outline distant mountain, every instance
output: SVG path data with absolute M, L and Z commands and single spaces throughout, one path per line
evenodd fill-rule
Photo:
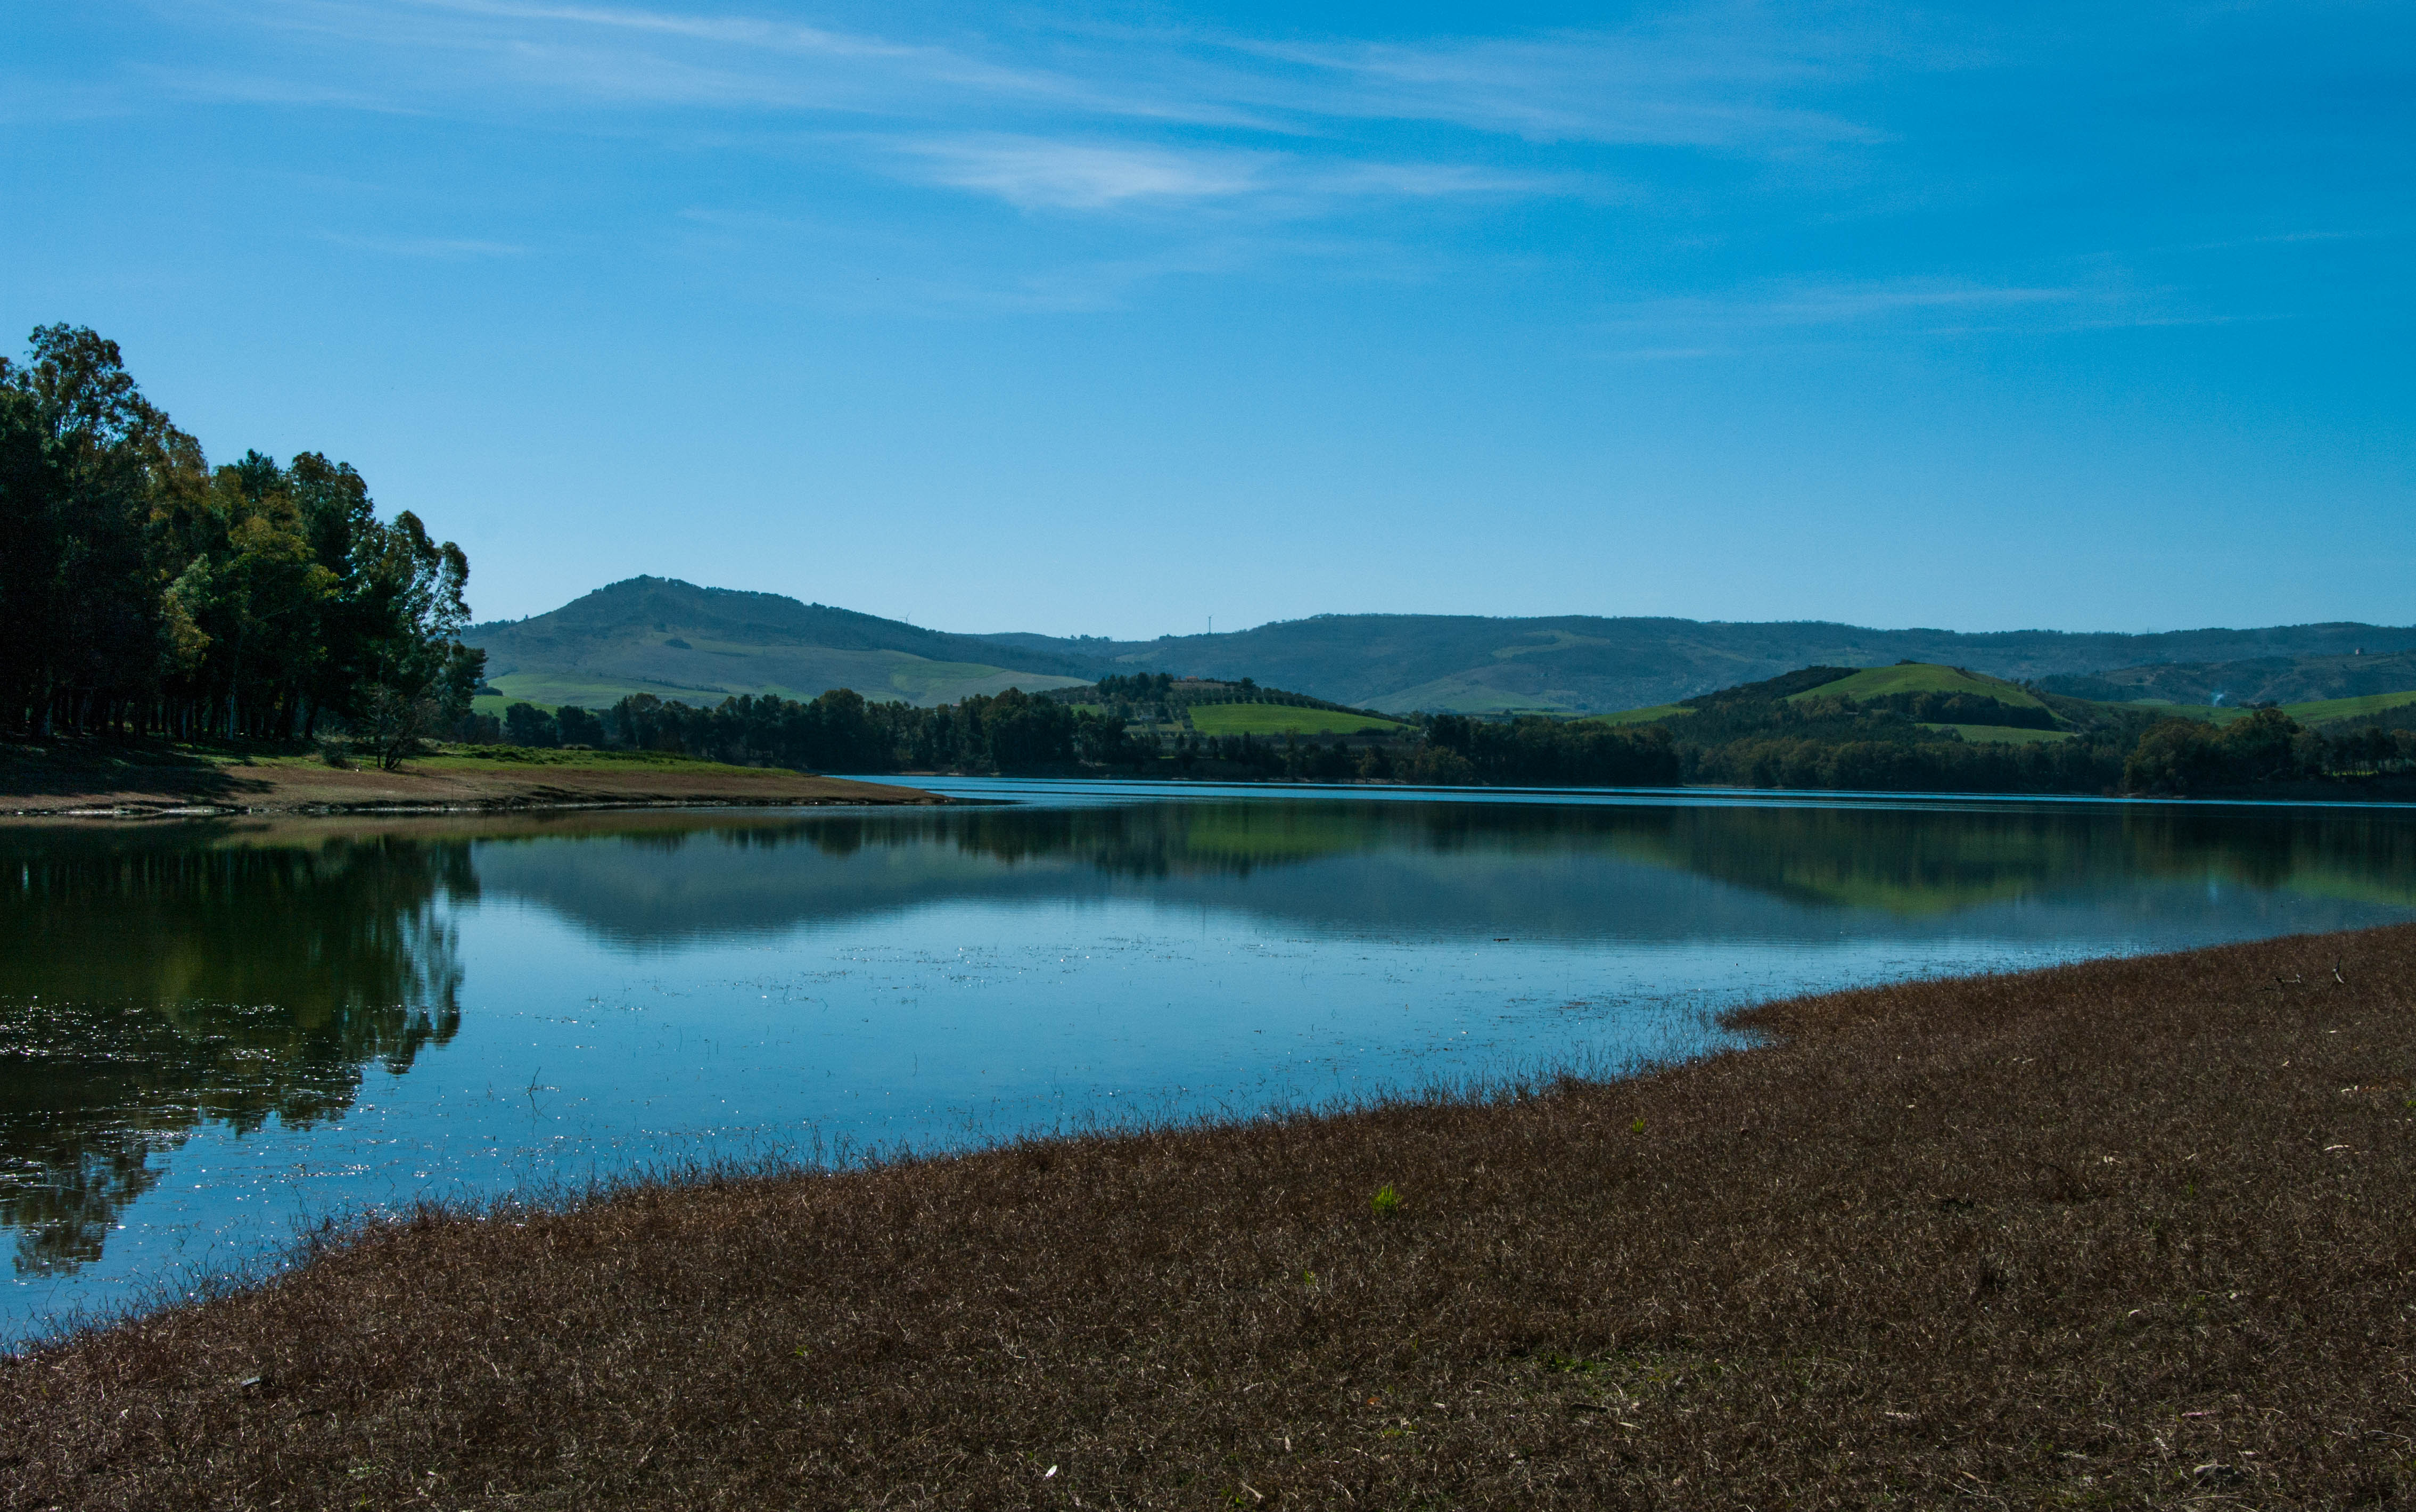
M 465 638 L 489 651 L 489 679 L 509 696 L 544 703 L 609 704 L 630 691 L 710 703 L 735 692 L 808 698 L 833 687 L 928 705 L 1019 685 L 1028 692 L 1088 682 L 1106 673 L 1160 672 L 1236 680 L 1244 676 L 1351 707 L 1399 712 L 1606 712 L 1665 703 L 1813 665 L 1870 668 L 1907 659 L 1957 666 L 2013 680 L 2146 673 L 2182 665 L 2390 661 L 2370 678 L 2401 678 L 2390 688 L 2340 685 L 2357 692 L 2416 687 L 2416 628 L 2329 624 L 2255 629 L 2201 629 L 2149 635 L 2024 631 L 1970 634 L 1930 629 L 1884 630 L 1822 622 L 1733 623 L 1662 618 L 1323 615 L 1228 633 L 1131 642 L 1019 633 L 952 634 L 770 594 L 708 588 L 643 576 L 608 586 L 542 616 L 475 626 Z M 2192 693 L 2131 695 L 2204 701 Z
M 2025 680 L 2150 663 L 2343 657 L 2359 647 L 2368 655 L 2416 651 L 2416 628 L 2342 623 L 2254 629 L 2203 629 L 2140 635 L 2027 631 L 1968 634 L 1934 629 L 1884 630 L 1822 622 L 1751 623 L 1578 616 L 1525 618 L 1426 615 L 1322 615 L 1235 632 L 1120 643 L 1022 635 L 980 637 L 994 644 L 1108 658 L 1122 671 L 1158 671 L 1227 678 L 1246 675 L 1341 703 L 1382 710 L 1604 712 L 1664 703 L 1815 664 L 1865 668 L 1908 659 L 1958 666 L 2000 677 Z
M 2366 644 L 2359 655 L 2274 656 L 2227 661 L 2164 663 L 2120 668 L 2091 674 L 2062 674 L 2040 680 L 2046 691 L 2106 702 L 2246 705 L 2263 703 L 2289 704 L 2384 694 L 2416 688 L 2416 653 L 2393 651 L 2377 654 L 2378 645 Z
M 1045 648 L 1030 649 L 913 626 L 771 594 L 701 587 L 676 580 L 639 577 L 601 588 L 555 611 L 517 622 L 491 622 L 471 627 L 463 640 L 488 651 L 488 680 L 507 697 L 547 704 L 609 705 L 626 695 L 643 692 L 696 703 L 717 703 L 732 693 L 809 698 L 832 688 L 853 688 L 868 698 L 929 705 L 1019 686 L 1027 691 L 1080 685 L 1109 670 L 1098 658 Z

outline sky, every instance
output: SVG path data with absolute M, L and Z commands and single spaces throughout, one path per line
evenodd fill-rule
M 2393 3 L 1670 6 L 962 5 L 580 0 L 0 0 L 0 351 L 40 323 L 92 325 L 212 458 L 325 451 L 469 552 L 480 617 L 522 617 L 640 572 L 791 595 L 952 630 L 1155 637 L 1331 612 L 1662 615 L 1986 630 L 2416 621 L 2416 436 L 2408 269 L 2416 264 L 2416 8 Z

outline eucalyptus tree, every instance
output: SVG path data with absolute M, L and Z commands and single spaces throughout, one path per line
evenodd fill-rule
M 466 709 L 484 658 L 459 642 L 467 621 L 468 558 L 454 542 L 438 542 L 409 511 L 380 521 L 365 482 L 352 467 L 306 451 L 287 466 L 255 451 L 212 472 L 198 444 L 140 393 L 116 345 L 87 329 L 60 325 L 37 328 L 23 364 L 0 360 L 0 721 L 47 734 L 55 725 L 263 738 L 307 736 L 327 714 L 369 732 L 388 763 Z

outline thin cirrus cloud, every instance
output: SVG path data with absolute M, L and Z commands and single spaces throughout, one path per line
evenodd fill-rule
M 1132 70 L 1103 62 L 1090 72 L 1038 66 L 935 43 L 903 42 L 874 35 L 738 15 L 497 0 L 415 0 L 370 8 L 354 0 L 279 0 L 257 13 L 254 23 L 273 31 L 376 48 L 395 70 L 394 87 L 436 95 L 506 88 L 530 105 L 551 101 L 926 116 L 949 110 L 1050 112 L 1234 126 L 1268 125 L 1210 100 L 1169 100 L 1131 85 Z
M 1761 151 L 1879 141 L 1885 133 L 1835 114 L 1787 103 L 1789 92 L 1827 84 L 1856 68 L 1831 49 L 1780 48 L 1762 29 L 1736 27 L 1722 33 L 1570 33 L 1537 38 L 1448 39 L 1416 45 L 1363 43 L 1308 45 L 1236 42 L 1237 53 L 1295 70 L 1287 86 L 1247 78 L 1236 91 L 1261 103 L 1285 103 L 1306 114 L 1437 122 L 1533 140 Z
M 1040 137 L 991 136 L 964 139 L 908 140 L 895 144 L 908 176 L 940 185 L 989 194 L 1025 208 L 1099 209 L 1136 202 L 1228 199 L 1258 191 L 1279 159 L 1274 154 L 1223 151 L 1179 151 L 1148 146 L 1062 141 Z
M 733 14 L 520 0 L 417 0 L 369 8 L 355 0 L 275 0 L 253 14 L 256 25 L 372 49 L 396 90 L 476 94 L 486 108 L 570 100 L 620 106 L 682 106 L 996 121 L 1000 116 L 1168 125 L 1317 140 L 1356 122 L 1421 123 L 1527 140 L 1686 146 L 1747 153 L 1881 140 L 1877 130 L 1790 98 L 1858 69 L 1874 43 L 1799 37 L 1719 5 L 1686 24 L 1513 38 L 1443 38 L 1419 43 L 1274 43 L 1246 37 L 1166 32 L 1099 34 L 1047 26 L 974 45 L 900 41 L 868 33 Z
M 892 144 L 906 177 L 1000 197 L 1019 207 L 1093 210 L 1118 206 L 1251 199 L 1288 203 L 1298 212 L 1309 212 L 1335 198 L 1388 197 L 1411 199 L 1575 192 L 1584 186 L 1569 176 L 1500 172 L 1464 164 L 1379 161 L 1335 164 L 1283 152 L 1171 148 L 1033 136 L 991 135 L 979 137 L 905 140 Z
M 1444 38 L 1424 43 L 1276 43 L 1242 37 L 1168 32 L 1101 35 L 1054 30 L 1030 39 L 1046 45 L 1049 65 L 979 54 L 973 50 L 740 15 L 506 0 L 416 0 L 364 17 L 351 0 L 285 0 L 285 11 L 316 27 L 341 31 L 355 16 L 385 40 L 401 40 L 415 16 L 420 42 L 460 53 L 483 54 L 532 83 L 610 98 L 868 111 L 927 108 L 934 95 L 954 96 L 966 106 L 1027 108 L 1284 132 L 1316 131 L 1319 120 L 1376 119 L 1442 123 L 1529 138 L 1726 147 L 1792 142 L 1875 141 L 1881 134 L 1851 121 L 1783 102 L 1787 91 L 1820 85 L 1857 67 L 1852 55 L 1872 46 L 1822 39 L 1817 47 L 1744 13 L 1714 6 L 1689 24 L 1517 38 Z

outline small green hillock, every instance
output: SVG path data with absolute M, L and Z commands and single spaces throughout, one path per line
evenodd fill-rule
M 1787 696 L 1797 703 L 1813 697 L 1845 699 L 1860 704 L 1901 697 L 1926 695 L 1988 700 L 2013 707 L 2044 708 L 2042 701 L 2017 684 L 1959 668 L 1915 662 L 1903 662 L 1892 666 L 1864 669 Z

